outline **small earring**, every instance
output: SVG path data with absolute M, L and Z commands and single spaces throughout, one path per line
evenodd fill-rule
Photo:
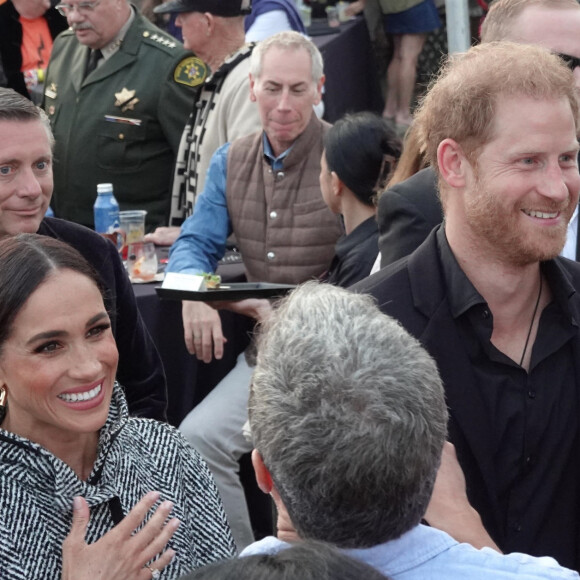
M 0 386 L 0 424 L 2 423 L 5 417 L 6 413 L 6 401 L 7 393 L 6 389 L 3 385 L 1 388 Z

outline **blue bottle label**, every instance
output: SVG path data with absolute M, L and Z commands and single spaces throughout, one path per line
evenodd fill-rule
M 119 214 L 119 206 L 112 194 L 105 194 L 103 195 L 99 195 L 94 205 L 94 213 L 95 231 L 99 233 L 112 233 L 120 227 Z

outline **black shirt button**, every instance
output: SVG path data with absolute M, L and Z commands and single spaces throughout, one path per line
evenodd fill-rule
M 531 389 L 528 393 L 528 397 L 531 399 L 535 399 L 536 397 L 536 392 L 532 390 Z
M 482 318 L 485 319 L 489 318 L 490 314 L 490 313 L 488 309 L 484 309 L 482 313 Z

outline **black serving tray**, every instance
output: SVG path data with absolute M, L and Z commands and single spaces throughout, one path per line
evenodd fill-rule
M 250 298 L 275 298 L 283 296 L 296 287 L 294 285 L 278 284 L 261 282 L 253 283 L 229 283 L 225 282 L 218 289 L 210 289 L 195 291 L 170 289 L 159 286 L 155 288 L 159 298 L 170 300 L 183 300 L 209 302 L 214 301 L 235 301 Z

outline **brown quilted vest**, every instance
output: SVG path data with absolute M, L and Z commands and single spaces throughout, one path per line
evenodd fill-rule
M 239 248 L 244 260 L 248 280 L 295 284 L 318 277 L 327 269 L 334 254 L 334 246 L 342 231 L 339 219 L 327 207 L 322 197 L 319 184 L 320 159 L 323 148 L 323 136 L 330 126 L 313 116 L 308 126 L 295 142 L 290 152 L 283 161 L 283 170 L 273 171 L 263 152 L 262 132 L 234 141 L 228 151 L 226 196 L 229 215 Z

